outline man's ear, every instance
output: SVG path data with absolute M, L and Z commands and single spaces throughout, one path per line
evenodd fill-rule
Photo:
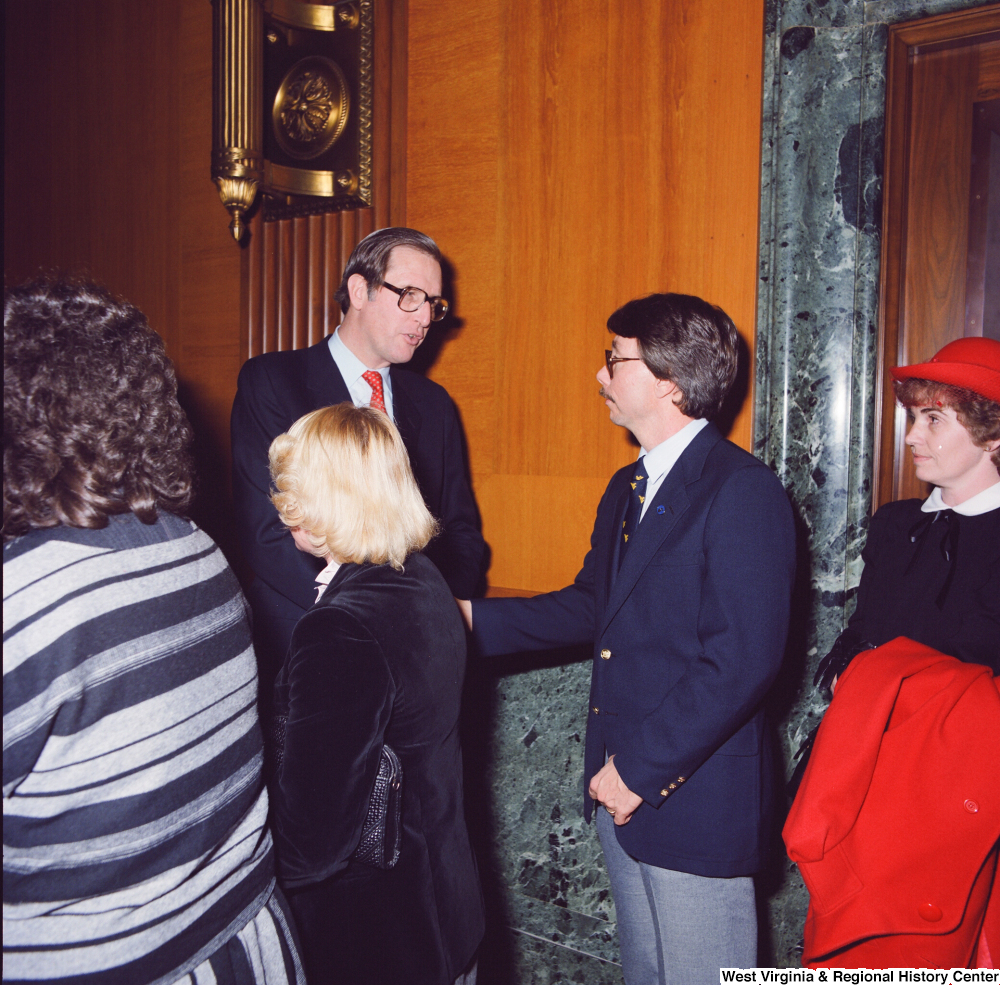
M 369 299 L 369 289 L 368 282 L 361 274 L 355 273 L 348 278 L 347 284 L 349 301 L 351 306 L 356 309 L 362 308 L 364 303 Z
M 654 391 L 657 397 L 661 399 L 672 398 L 672 402 L 676 404 L 680 402 L 683 398 L 683 394 L 675 382 L 670 380 L 657 378 L 654 387 Z

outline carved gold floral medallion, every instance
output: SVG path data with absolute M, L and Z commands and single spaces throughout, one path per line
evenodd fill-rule
M 299 61 L 289 69 L 278 88 L 273 105 L 272 116 L 274 136 L 281 148 L 292 157 L 299 160 L 309 160 L 319 156 L 332 146 L 344 131 L 349 113 L 349 99 L 347 82 L 339 66 L 330 59 L 320 56 L 310 56 Z

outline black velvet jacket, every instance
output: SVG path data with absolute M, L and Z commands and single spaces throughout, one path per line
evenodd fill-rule
M 457 607 L 440 572 L 424 555 L 414 554 L 400 573 L 388 565 L 343 565 L 324 594 L 298 623 L 276 687 L 285 690 L 289 710 L 283 766 L 270 787 L 279 879 L 287 892 L 299 926 L 310 985 L 332 982 L 400 982 L 448 985 L 463 971 L 478 947 L 484 928 L 482 897 L 464 816 L 458 723 L 466 656 L 465 633 Z M 384 741 L 399 754 L 403 771 L 403 837 L 399 862 L 391 871 L 378 870 L 349 859 L 358 842 Z

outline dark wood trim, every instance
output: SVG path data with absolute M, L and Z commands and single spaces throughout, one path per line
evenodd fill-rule
M 890 28 L 887 49 L 886 123 L 882 228 L 882 257 L 880 266 L 879 337 L 876 382 L 882 388 L 876 403 L 875 444 L 875 469 L 872 500 L 873 509 L 892 499 L 896 454 L 894 438 L 897 427 L 894 401 L 888 367 L 898 365 L 900 305 L 906 236 L 906 196 L 910 114 L 909 47 L 895 28 Z M 894 448 L 891 455 L 883 454 L 882 448 Z
M 908 217 L 908 195 L 911 182 L 910 164 L 911 122 L 913 115 L 913 59 L 919 54 L 966 45 L 980 45 L 1000 36 L 1000 3 L 978 8 L 890 26 L 887 47 L 885 158 L 883 185 L 882 247 L 880 274 L 877 381 L 881 388 L 876 407 L 872 510 L 906 492 L 911 484 L 903 479 L 905 464 L 905 419 L 894 402 L 889 369 L 908 359 L 901 331 L 907 263 Z

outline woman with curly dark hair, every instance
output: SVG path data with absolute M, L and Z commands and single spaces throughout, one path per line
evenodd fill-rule
M 3 750 L 4 858 L 3 981 L 159 983 L 203 981 L 279 983 L 304 981 L 283 899 L 275 891 L 273 851 L 261 772 L 262 745 L 256 710 L 256 670 L 244 599 L 219 547 L 183 515 L 192 497 L 191 429 L 177 400 L 176 376 L 160 340 L 139 310 L 92 284 L 46 279 L 5 292 L 4 314 L 4 727 Z

